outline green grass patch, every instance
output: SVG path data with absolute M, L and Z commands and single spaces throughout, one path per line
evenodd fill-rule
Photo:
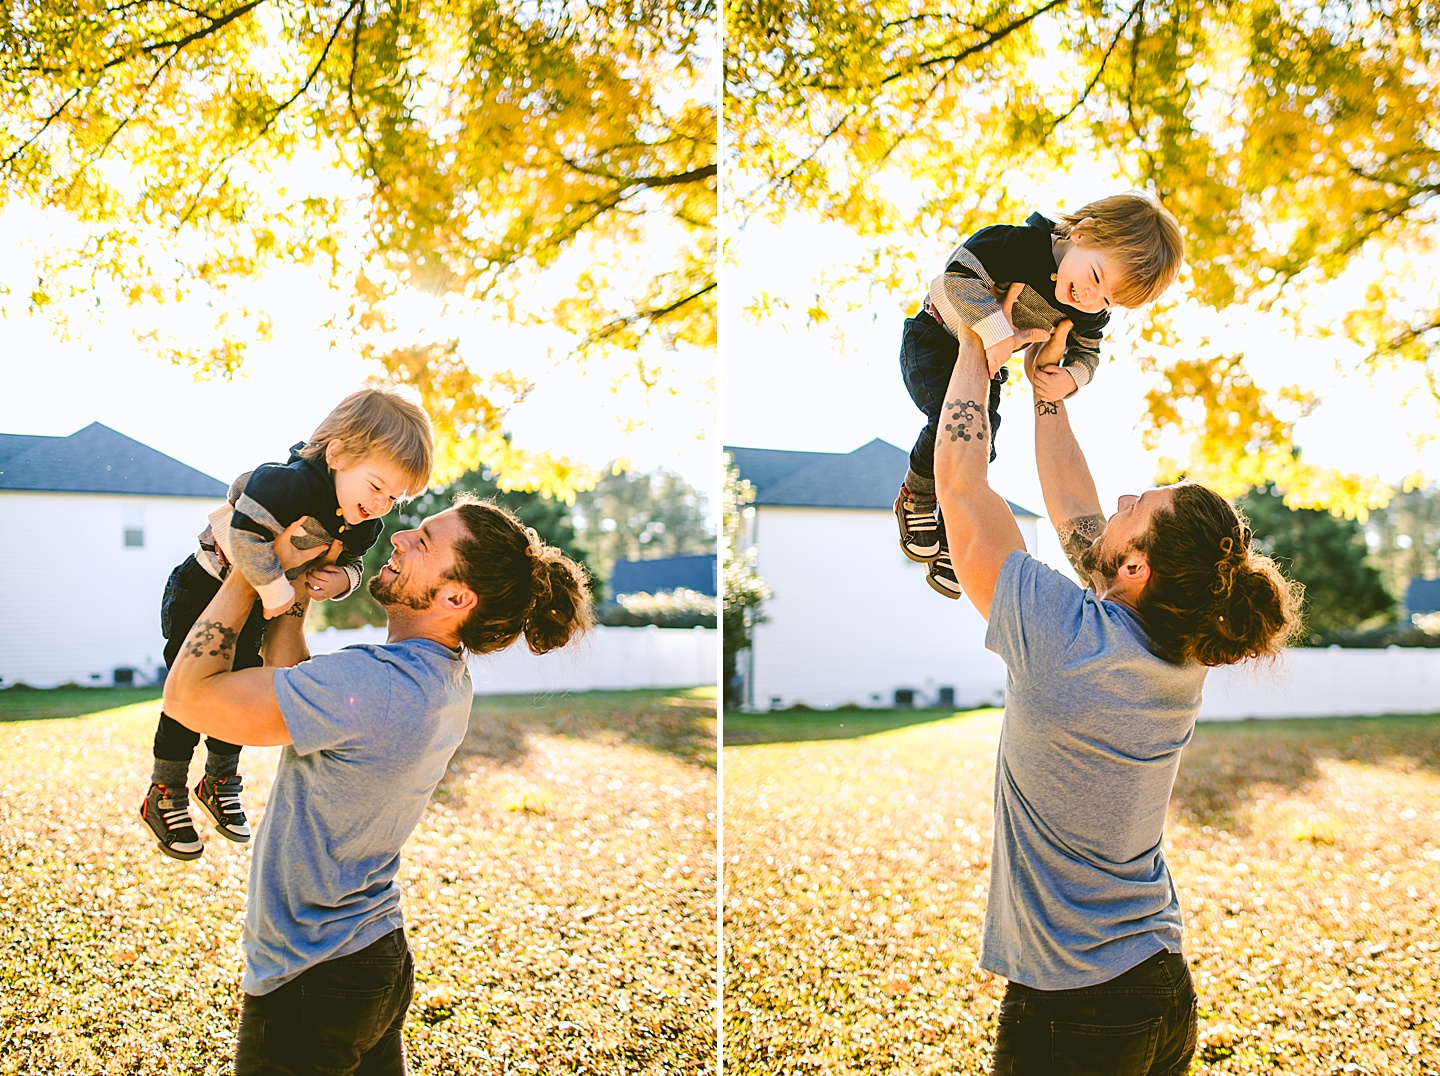
M 1004 982 L 977 967 L 992 838 L 993 767 L 1001 714 L 979 711 L 925 724 L 886 729 L 876 714 L 876 735 L 725 748 L 726 915 L 726 1071 L 732 1074 L 987 1074 Z M 1432 1074 L 1440 1069 L 1440 717 L 1202 723 L 1184 754 L 1167 824 L 1166 853 L 1185 918 L 1185 945 L 1200 999 L 1200 1042 L 1191 1076 L 1273 1073 L 1324 1076 L 1338 1072 Z
M 468 734 L 402 857 L 399 882 L 418 981 L 406 1033 L 411 1072 L 419 1076 L 459 1073 L 662 1073 L 706 1071 L 715 1065 L 715 807 L 713 692 L 659 691 L 477 698 Z M 0 967 L 0 1073 L 223 1075 L 231 1071 L 240 1002 L 241 937 L 251 848 L 227 843 L 202 821 L 205 856 L 187 865 L 162 858 L 135 815 L 148 780 L 157 699 L 117 708 L 140 693 L 15 692 L 30 699 L 0 731 L 0 944 L 10 956 Z M 241 760 L 251 820 L 262 819 L 279 749 L 246 749 Z M 42 717 L 45 695 L 56 696 L 54 717 Z
M 61 688 L 46 690 L 15 688 L 0 691 L 0 722 L 38 720 L 81 716 L 160 699 L 162 690 L 157 687 L 115 688 Z
M 767 743 L 792 743 L 819 740 L 850 739 L 947 719 L 966 712 L 951 709 L 909 709 L 798 710 L 756 713 L 724 712 L 722 727 L 725 746 Z

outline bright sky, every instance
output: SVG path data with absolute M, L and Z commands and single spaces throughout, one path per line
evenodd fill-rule
M 899 375 L 898 356 L 903 320 L 916 309 L 928 279 L 905 297 L 860 295 L 861 308 L 833 325 L 807 328 L 805 312 L 814 300 L 819 273 L 855 260 L 858 243 L 842 226 L 793 218 L 780 225 L 753 222 L 730 242 L 734 260 L 722 275 L 722 440 L 728 445 L 779 449 L 848 452 L 877 436 L 908 451 L 924 420 L 907 395 Z M 1336 359 L 1349 359 L 1345 342 L 1333 338 L 1302 340 L 1258 318 L 1217 318 L 1190 301 L 1176 315 L 1206 330 L 1227 349 L 1243 350 L 1256 383 L 1272 387 L 1294 382 L 1321 395 L 1323 404 L 1297 425 L 1297 437 L 1310 461 L 1397 482 L 1419 469 L 1440 480 L 1440 421 L 1414 372 L 1390 372 L 1371 379 L 1339 374 Z M 1139 315 L 1116 311 L 1095 381 L 1068 403 L 1072 424 L 1088 459 L 1107 513 L 1120 495 L 1151 487 L 1159 455 L 1142 450 L 1138 428 L 1147 382 L 1127 356 L 1126 336 L 1138 329 Z M 1039 514 L 1044 512 L 1033 460 L 1033 416 L 1025 395 L 1005 397 L 990 485 L 1012 501 Z M 1125 186 L 1041 193 L 1035 208 L 1049 212 Z M 789 303 L 790 311 L 757 322 L 742 310 L 764 291 Z M 1042 556 L 1059 566 L 1062 559 L 1052 533 L 1042 526 Z M 1358 306 L 1358 294 L 1337 292 L 1336 301 Z M 958 235 L 930 258 L 937 268 Z M 1417 447 L 1414 432 L 1433 439 Z M 1023 385 L 1023 377 L 1012 367 L 1012 381 Z
M 9 287 L 0 348 L 0 433 L 66 435 L 96 420 L 224 481 L 267 460 L 283 460 L 290 445 L 307 437 L 332 406 L 376 370 L 353 355 L 330 350 L 319 325 L 334 304 L 318 275 L 302 267 L 270 272 L 246 298 L 275 319 L 272 342 L 255 346 L 244 375 L 233 382 L 197 382 L 191 373 L 141 349 L 131 330 L 152 328 L 146 319 L 186 319 L 181 308 L 107 308 L 73 322 L 71 340 L 58 339 L 49 320 L 27 314 L 36 248 L 48 242 L 55 223 L 21 207 L 0 214 L 0 282 Z M 647 394 L 632 379 L 616 391 L 613 380 L 633 365 L 633 357 L 621 357 L 605 368 L 555 362 L 567 342 L 557 330 L 513 328 L 500 317 L 443 320 L 435 303 L 416 295 L 404 313 L 415 336 L 458 336 L 472 369 L 507 368 L 535 379 L 535 392 L 511 411 L 507 425 L 520 447 L 567 456 L 600 468 L 616 457 L 628 457 L 636 468 L 670 467 L 707 495 L 712 510 L 718 510 L 718 441 L 715 435 L 714 355 L 701 352 L 657 352 L 646 359 L 667 367 L 661 386 Z

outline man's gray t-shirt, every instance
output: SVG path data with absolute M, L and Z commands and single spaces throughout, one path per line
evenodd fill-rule
M 1203 665 L 1169 663 L 1152 653 L 1140 619 L 1122 604 L 1104 600 L 1019 550 L 1003 564 L 992 600 L 986 646 L 1004 659 L 1008 668 L 1006 704 L 997 759 L 991 880 L 983 933 L 981 966 L 1010 980 L 1042 990 L 1072 989 L 1106 982 L 1161 950 L 1181 952 L 1181 913 L 1161 846 L 1166 810 L 1183 748 L 1193 732 L 1206 670 Z
M 270 993 L 315 964 L 357 952 L 404 924 L 395 879 L 402 845 L 413 831 L 465 733 L 474 693 L 463 653 L 429 640 L 411 639 L 392 644 L 351 646 L 275 672 L 275 691 L 292 743 L 284 748 L 255 841 L 242 946 L 247 959 L 241 988 L 251 996 Z

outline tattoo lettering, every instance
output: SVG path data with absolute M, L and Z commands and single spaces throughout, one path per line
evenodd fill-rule
M 198 621 L 192 629 L 187 639 L 187 655 L 193 657 L 217 656 L 228 661 L 233 659 L 238 632 L 216 621 Z M 206 649 L 213 645 L 214 649 Z
M 945 423 L 945 430 L 949 432 L 951 441 L 962 440 L 968 441 L 973 440 L 984 442 L 987 436 L 987 413 L 984 405 L 972 400 L 957 400 L 945 402 L 944 411 L 949 413 L 950 422 Z
M 1106 521 L 1102 515 L 1090 515 L 1067 520 L 1061 523 L 1057 530 L 1062 547 L 1068 559 L 1082 580 L 1088 580 L 1092 577 L 1089 568 L 1083 563 L 1085 553 L 1088 552 L 1105 528 Z
M 1058 404 L 1052 401 L 1038 400 L 1035 405 L 1036 416 L 1054 415 L 1058 414 Z
M 306 611 L 305 602 L 297 599 L 295 603 L 282 615 L 289 617 L 304 618 Z

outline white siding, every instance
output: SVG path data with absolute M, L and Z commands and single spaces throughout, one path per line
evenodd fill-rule
M 750 699 L 755 709 L 784 708 L 799 702 L 816 708 L 851 704 L 892 707 L 896 689 L 913 689 L 917 705 L 937 703 L 940 687 L 953 687 L 958 707 L 1002 702 L 1006 668 L 997 656 L 983 648 L 985 622 L 967 599 L 950 600 L 932 591 L 924 580 L 925 566 L 906 560 L 899 548 L 896 522 L 890 511 L 760 506 L 753 519 L 758 573 L 774 595 L 763 606 L 768 621 L 755 628 Z M 1035 549 L 1036 525 L 1031 516 L 1017 519 L 1028 549 Z
M 200 498 L 0 491 L 0 644 L 0 688 L 19 682 L 44 688 L 71 681 L 84 685 L 110 685 L 116 668 L 137 668 L 148 680 L 164 662 L 158 612 L 164 585 L 170 571 L 194 549 L 208 513 L 224 502 Z M 144 547 L 125 547 L 125 530 L 143 526 Z
M 1440 713 L 1440 649 L 1391 647 L 1386 649 L 1345 649 L 1333 647 L 1321 649 L 1303 648 L 1288 650 L 1275 665 L 1252 664 L 1213 669 L 1207 676 L 1199 720 L 1230 720 L 1252 718 L 1367 716 Z

